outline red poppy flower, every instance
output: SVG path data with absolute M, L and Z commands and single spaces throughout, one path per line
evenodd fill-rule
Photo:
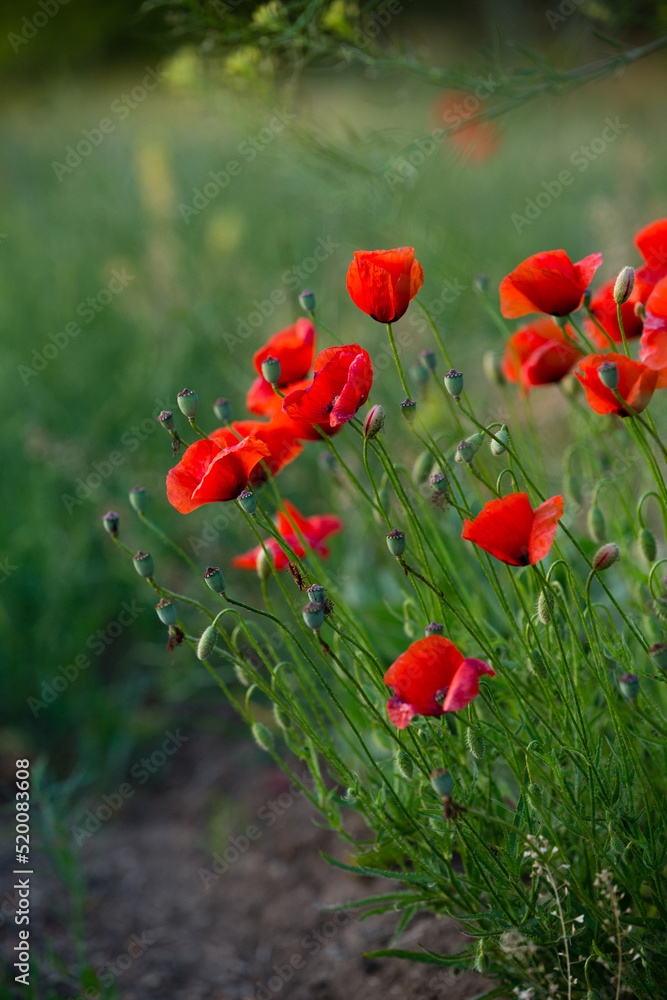
M 261 460 L 270 454 L 269 446 L 257 437 L 251 435 L 240 441 L 232 435 L 233 443 L 218 444 L 214 439 L 202 439 L 189 446 L 178 464 L 167 474 L 167 496 L 170 503 L 182 513 L 188 513 L 206 503 L 233 500 L 245 489 L 253 471 Z
M 366 400 L 371 389 L 373 374 L 369 354 L 356 344 L 324 349 L 315 360 L 313 380 L 307 388 L 294 389 L 284 397 L 282 408 L 285 414 L 298 423 L 326 427 L 337 428 L 354 417 L 358 409 Z
M 284 500 L 287 516 L 281 511 L 277 514 L 276 525 L 279 534 L 301 559 L 307 552 L 300 536 L 303 536 L 308 547 L 324 558 L 329 557 L 329 550 L 323 543 L 324 539 L 342 530 L 344 526 L 341 520 L 330 514 L 303 517 L 290 501 Z M 271 556 L 276 570 L 284 570 L 289 564 L 289 559 L 275 539 L 269 538 L 264 544 Z M 259 545 L 249 551 L 233 558 L 232 563 L 235 567 L 245 569 L 256 569 L 258 560 L 263 548 Z
M 598 368 L 604 362 L 612 362 L 617 365 L 619 376 L 617 392 L 635 411 L 640 412 L 648 405 L 655 389 L 658 387 L 659 373 L 640 361 L 635 361 L 622 354 L 609 353 L 588 355 L 580 361 L 575 375 L 584 388 L 588 404 L 598 414 L 615 414 L 622 417 L 629 416 L 629 411 L 622 406 L 611 390 L 604 386 L 599 377 Z
M 410 303 L 423 284 L 423 270 L 420 264 L 414 257 L 414 247 L 405 247 L 386 251 L 357 251 L 347 273 L 347 289 L 354 303 L 364 312 L 381 323 L 393 323 L 404 315 Z
M 449 130 L 446 137 L 448 143 L 456 150 L 460 157 L 472 162 L 480 162 L 492 155 L 499 144 L 499 134 L 496 126 L 489 121 L 480 119 L 480 99 L 469 93 L 456 91 L 448 91 L 436 101 L 434 107 L 435 119 L 439 125 Z
M 622 343 L 622 337 L 618 322 L 617 307 L 613 294 L 615 283 L 615 279 L 608 282 L 595 292 L 591 299 L 590 310 L 615 343 Z M 632 339 L 640 336 L 642 329 L 642 320 L 635 313 L 635 306 L 640 300 L 639 292 L 636 284 L 629 298 L 621 307 L 621 315 L 625 334 L 627 339 Z M 592 320 L 586 318 L 585 327 L 589 338 L 597 345 L 603 348 L 607 348 L 611 345 L 609 339 Z
M 564 316 L 576 310 L 581 306 L 584 294 L 602 260 L 602 253 L 591 254 L 574 264 L 563 249 L 540 253 L 530 256 L 503 280 L 500 287 L 501 314 L 509 319 L 536 312 L 559 316 Z
M 546 557 L 551 548 L 556 530 L 564 509 L 563 496 L 550 497 L 533 511 L 527 493 L 513 493 L 503 498 L 487 502 L 480 514 L 473 521 L 465 520 L 462 537 L 473 542 L 502 562 L 518 566 L 533 565 Z
M 525 392 L 536 386 L 560 381 L 571 369 L 582 354 L 582 352 L 571 337 L 564 333 L 552 318 L 545 317 L 515 331 L 506 344 L 501 367 L 506 379 L 513 383 L 520 383 Z
M 296 323 L 274 334 L 268 341 L 253 357 L 253 363 L 259 377 L 254 381 L 248 394 L 247 401 L 250 412 L 264 414 L 270 398 L 281 399 L 274 391 L 272 385 L 262 377 L 262 362 L 271 356 L 280 361 L 281 371 L 278 387 L 284 388 L 305 378 L 310 370 L 313 362 L 316 334 L 314 325 L 309 319 L 300 318 Z
M 451 641 L 440 635 L 432 635 L 414 642 L 392 665 L 385 674 L 384 681 L 394 692 L 387 705 L 389 719 L 400 729 L 404 729 L 415 715 L 439 716 L 448 711 L 459 711 L 466 707 L 479 693 L 479 677 L 484 674 L 495 676 L 495 672 L 486 662 L 476 659 L 466 659 Z
M 651 292 L 646 302 L 646 313 L 640 345 L 639 358 L 647 366 L 660 371 L 657 387 L 664 387 L 667 383 L 666 373 L 667 365 L 667 276 L 659 281 Z
M 640 301 L 645 302 L 658 282 L 667 276 L 667 219 L 662 219 L 649 224 L 636 234 L 634 242 L 645 261 L 645 265 L 637 270 L 635 275 L 637 292 Z
M 249 479 L 251 485 L 255 486 L 268 480 L 267 469 L 274 477 L 286 465 L 295 459 L 303 451 L 303 446 L 295 433 L 294 422 L 279 411 L 268 421 L 244 421 L 234 422 L 230 428 L 222 428 L 213 432 L 209 437 L 226 447 L 234 442 L 239 434 L 245 437 L 253 436 L 263 442 L 268 447 L 268 453 L 260 463 L 251 472 Z

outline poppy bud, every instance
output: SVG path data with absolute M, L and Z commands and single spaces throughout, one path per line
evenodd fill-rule
M 439 635 L 443 634 L 444 630 L 444 625 L 434 622 L 432 622 L 425 626 L 424 631 L 426 636 L 433 635 Z
M 245 687 L 249 687 L 251 683 L 250 679 L 245 671 L 242 666 L 235 662 L 234 667 L 234 671 L 238 681 Z
M 533 672 L 544 678 L 548 678 L 548 673 L 546 665 L 540 652 L 537 648 L 529 649 L 529 666 Z
M 167 431 L 172 431 L 174 428 L 174 424 L 173 415 L 172 411 L 163 410 L 157 417 L 157 421 L 163 425 Z
M 222 571 L 217 567 L 208 567 L 204 573 L 203 578 L 208 587 L 214 592 L 221 595 L 225 593 L 225 580 Z
M 639 538 L 640 547 L 646 561 L 650 564 L 655 561 L 657 554 L 657 545 L 655 537 L 651 531 L 647 528 L 643 528 L 640 533 Z
M 316 604 L 323 605 L 325 601 L 326 591 L 322 585 L 314 584 L 306 590 L 311 604 Z
M 229 399 L 220 396 L 213 405 L 214 412 L 218 420 L 225 424 L 230 422 L 232 414 L 232 408 Z
M 501 360 L 497 354 L 493 351 L 486 351 L 483 357 L 483 370 L 486 377 L 489 382 L 500 387 L 506 385 L 506 379 L 502 371 Z
M 129 491 L 129 501 L 134 510 L 139 514 L 143 514 L 145 512 L 147 505 L 147 493 L 144 487 L 136 486 Z
M 217 629 L 212 624 L 205 629 L 200 638 L 197 649 L 197 657 L 201 660 L 206 660 L 213 651 L 216 643 L 217 635 Z
M 399 749 L 396 754 L 395 761 L 396 767 L 400 775 L 408 780 L 412 779 L 414 772 L 414 765 L 412 759 L 403 749 Z
M 667 644 L 663 643 L 655 643 L 647 650 L 648 654 L 653 660 L 656 666 L 663 672 L 667 673 Z
M 437 358 L 435 352 L 426 348 L 420 353 L 419 357 L 422 364 L 429 372 L 435 372 L 437 365 Z
M 155 607 L 158 616 L 162 623 L 168 626 L 176 624 L 177 614 L 176 606 L 172 601 L 165 599 L 161 599 Z
M 114 538 L 118 536 L 119 522 L 119 514 L 110 510 L 102 518 L 104 528 Z
M 601 383 L 607 388 L 613 391 L 617 389 L 619 381 L 619 374 L 617 365 L 613 362 L 605 361 L 598 366 L 598 375 Z
M 308 313 L 314 312 L 316 304 L 316 299 L 314 293 L 309 290 L 303 290 L 299 296 L 299 302 L 304 311 Z
M 643 322 L 645 319 L 645 315 L 646 311 L 643 303 L 637 302 L 634 306 L 634 312 L 635 316 Z
M 636 674 L 626 673 L 619 678 L 619 689 L 622 695 L 629 701 L 636 701 L 639 691 L 640 683 L 639 678 Z
M 626 266 L 620 272 L 616 280 L 613 291 L 613 296 L 615 303 L 619 306 L 627 302 L 633 290 L 635 282 L 635 275 L 634 268 L 630 266 Z
M 427 384 L 430 378 L 429 370 L 419 361 L 414 365 L 412 366 L 411 371 L 412 376 L 417 383 L 422 386 Z
M 431 785 L 438 796 L 442 797 L 451 795 L 454 785 L 454 781 L 449 771 L 442 769 L 437 769 L 431 774 L 430 779 Z
M 591 539 L 598 544 L 602 543 L 605 536 L 606 528 L 604 516 L 600 508 L 596 504 L 589 510 L 587 518 L 588 529 Z
M 446 496 L 449 492 L 448 481 L 446 476 L 443 473 L 439 472 L 433 474 L 430 478 L 430 484 L 438 494 Z
M 415 401 L 406 398 L 400 405 L 402 414 L 406 421 L 411 424 L 415 420 L 417 405 Z
M 258 722 L 254 722 L 251 727 L 251 732 L 253 737 L 259 748 L 267 752 L 273 750 L 275 741 L 272 733 L 262 724 Z
M 284 730 L 289 730 L 291 727 L 291 721 L 285 711 L 278 704 L 274 703 L 273 708 L 273 715 L 277 725 Z
M 581 504 L 583 499 L 580 480 L 572 473 L 568 473 L 565 478 L 565 489 L 567 494 L 572 501 L 577 504 Z
M 386 535 L 387 545 L 391 554 L 398 558 L 402 556 L 406 548 L 406 542 L 405 533 L 398 529 L 394 529 Z
M 417 485 L 422 485 L 429 479 L 429 475 L 433 464 L 433 457 L 429 451 L 424 451 L 418 456 L 413 465 L 412 472 L 412 478 Z
M 323 604 L 311 602 L 302 608 L 302 615 L 306 626 L 314 631 L 319 631 L 324 621 L 324 609 Z
M 553 595 L 548 590 L 542 590 L 538 596 L 537 607 L 537 612 L 539 620 L 546 625 L 551 624 L 554 605 Z
M 364 439 L 370 440 L 377 436 L 384 426 L 385 418 L 385 411 L 381 404 L 375 404 L 368 412 L 364 421 L 363 428 Z
M 149 579 L 153 576 L 155 567 L 152 556 L 148 553 L 139 550 L 133 558 L 135 568 L 138 574 Z
M 272 572 L 272 564 L 270 559 L 265 552 L 263 548 L 258 554 L 256 565 L 256 571 L 260 581 L 264 581 L 268 580 Z
M 444 384 L 447 391 L 454 399 L 458 400 L 463 391 L 463 383 L 464 385 L 463 373 L 462 373 L 452 369 L 444 375 Z
M 189 419 L 194 419 L 198 411 L 199 405 L 198 395 L 194 390 L 184 389 L 177 396 L 178 405 L 182 413 Z
M 253 517 L 257 509 L 257 503 L 255 495 L 251 491 L 243 490 L 237 498 L 237 502 L 244 512 Z
M 455 460 L 460 463 L 466 464 L 470 464 L 483 442 L 484 438 L 484 433 L 478 432 L 459 443 L 455 456 Z
M 595 554 L 592 561 L 592 565 L 593 571 L 598 572 L 608 569 L 612 565 L 620 558 L 620 551 L 617 543 L 607 543 L 600 548 Z
M 485 295 L 491 280 L 488 275 L 481 273 L 476 276 L 473 280 L 473 288 L 478 294 Z
M 477 760 L 482 760 L 485 755 L 485 744 L 483 739 L 476 729 L 468 727 L 465 733 L 465 742 L 468 749 L 472 756 Z
M 490 438 L 489 447 L 492 454 L 497 457 L 505 453 L 510 443 L 509 435 L 507 425 L 502 425 L 502 427 L 494 432 L 494 437 Z
M 281 365 L 279 359 L 269 355 L 262 363 L 261 366 L 262 374 L 265 380 L 273 386 L 277 385 L 279 383 L 281 375 Z

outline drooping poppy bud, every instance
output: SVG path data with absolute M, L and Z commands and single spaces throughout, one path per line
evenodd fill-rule
M 139 514 L 143 514 L 147 508 L 148 500 L 147 492 L 144 487 L 136 486 L 129 491 L 129 501 L 134 510 Z
M 161 599 L 155 607 L 158 616 L 161 622 L 168 626 L 176 625 L 177 615 L 177 608 L 173 601 L 166 599 Z
M 253 738 L 260 749 L 269 752 L 273 750 L 275 743 L 273 734 L 261 723 L 256 722 L 251 725 L 251 731 Z
M 416 485 L 421 486 L 430 478 L 430 473 L 434 463 L 433 457 L 430 451 L 423 451 L 416 459 L 413 465 L 412 472 L 412 477 Z
M 153 577 L 155 568 L 152 556 L 148 552 L 139 551 L 133 558 L 134 566 L 138 574 L 145 578 L 149 579 Z
M 364 421 L 363 430 L 364 437 L 368 440 L 372 440 L 383 428 L 385 421 L 385 411 L 381 404 L 375 404 L 368 412 Z
M 469 726 L 465 732 L 465 742 L 468 749 L 472 756 L 478 761 L 483 759 L 485 755 L 485 742 L 478 730 Z
M 657 545 L 655 537 L 649 528 L 643 528 L 640 533 L 639 538 L 640 547 L 643 555 L 647 562 L 651 564 L 655 561 L 657 554 Z
M 193 390 L 189 389 L 185 389 L 177 394 L 177 400 L 179 408 L 184 415 L 189 419 L 194 419 L 199 409 L 199 401 L 197 393 Z
M 395 759 L 396 767 L 400 775 L 408 780 L 412 780 L 414 773 L 414 764 L 411 757 L 402 749 L 399 749 L 396 754 Z
M 602 544 L 606 531 L 606 526 L 604 516 L 602 511 L 596 504 L 588 511 L 587 522 L 589 534 L 592 540 L 598 544 Z
M 554 602 L 553 596 L 549 590 L 540 590 L 537 603 L 537 614 L 539 619 L 542 624 L 547 625 L 552 622 Z

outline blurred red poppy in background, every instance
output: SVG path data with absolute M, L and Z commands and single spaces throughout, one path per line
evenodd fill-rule
M 604 362 L 610 362 L 617 365 L 619 378 L 617 391 L 620 396 L 633 410 L 640 412 L 645 409 L 658 385 L 660 373 L 639 361 L 635 361 L 622 354 L 609 352 L 589 355 L 582 359 L 575 370 L 575 375 L 584 388 L 588 404 L 598 414 L 615 414 L 622 417 L 632 415 L 622 405 L 611 390 L 602 383 L 599 377 L 598 368 Z
M 550 551 L 558 524 L 564 509 L 563 496 L 555 496 L 545 501 L 533 512 L 527 493 L 514 493 L 502 498 L 488 502 L 475 520 L 465 520 L 462 537 L 473 542 L 502 562 L 518 566 L 533 565 L 543 559 Z
M 458 91 L 447 91 L 437 99 L 433 107 L 435 120 L 439 126 L 448 130 L 446 137 L 447 144 L 455 149 L 459 156 L 469 161 L 480 162 L 488 158 L 495 152 L 500 140 L 499 132 L 495 124 L 481 118 L 482 108 L 481 99 L 470 93 Z
M 584 293 L 590 284 L 594 274 L 602 262 L 602 253 L 591 254 L 574 264 L 563 249 L 541 252 L 529 257 L 502 280 L 500 287 L 501 314 L 509 319 L 535 312 L 558 316 L 564 316 L 578 309 L 582 304 Z
M 667 276 L 658 282 L 649 295 L 645 307 L 646 313 L 640 345 L 639 358 L 645 364 L 654 369 L 665 369 L 667 365 Z M 659 382 L 659 387 L 665 384 L 661 378 Z
M 354 303 L 364 312 L 381 323 L 393 323 L 404 315 L 410 303 L 423 284 L 423 269 L 414 256 L 414 247 L 404 247 L 386 251 L 357 251 L 348 270 L 347 279 L 347 289 Z
M 618 322 L 617 307 L 613 294 L 615 283 L 614 279 L 605 284 L 592 295 L 590 303 L 590 310 L 600 324 L 604 328 L 615 343 L 622 343 L 622 337 Z M 635 305 L 641 300 L 636 282 L 632 292 L 626 303 L 621 304 L 621 316 L 625 335 L 628 340 L 639 337 L 642 331 L 642 319 L 635 314 Z M 584 323 L 587 334 L 594 343 L 602 348 L 609 348 L 610 340 L 591 319 L 586 318 Z
M 257 437 L 251 435 L 239 441 L 232 433 L 231 441 L 217 442 L 211 439 L 202 439 L 189 446 L 177 466 L 170 470 L 167 476 L 167 496 L 170 503 L 182 513 L 189 513 L 205 503 L 234 500 L 246 487 L 252 472 L 261 460 L 270 454 L 269 446 Z
M 353 418 L 359 408 L 366 400 L 371 389 L 373 376 L 371 361 L 367 351 L 356 344 L 327 348 L 320 353 L 315 362 L 313 379 L 307 387 L 294 389 L 285 396 L 282 406 L 284 413 L 299 424 L 317 425 L 323 428 L 338 428 Z
M 646 263 L 635 271 L 636 288 L 640 302 L 645 302 L 656 284 L 667 276 L 667 219 L 661 219 L 651 223 L 637 233 L 634 240 L 635 244 Z
M 509 382 L 520 384 L 525 393 L 537 386 L 558 382 L 568 373 L 583 353 L 574 341 L 574 331 L 569 337 L 552 318 L 545 317 L 517 330 L 507 342 L 501 365 L 502 371 Z
M 400 729 L 405 729 L 415 715 L 439 716 L 448 711 L 458 711 L 466 707 L 479 694 L 479 677 L 484 674 L 495 676 L 495 672 L 486 662 L 476 659 L 466 659 L 451 641 L 440 635 L 432 635 L 414 642 L 392 665 L 385 674 L 384 681 L 394 692 L 387 705 L 389 719 Z
M 276 526 L 279 534 L 300 559 L 307 553 L 300 536 L 304 538 L 308 548 L 313 550 L 322 558 L 329 557 L 329 549 L 323 544 L 324 540 L 333 534 L 343 530 L 343 522 L 334 515 L 328 514 L 304 517 L 289 500 L 284 500 L 286 514 L 280 510 L 277 515 Z M 232 566 L 243 569 L 256 569 L 258 559 L 262 553 L 262 546 L 258 545 L 251 550 L 232 559 Z M 269 538 L 264 545 L 270 554 L 275 568 L 279 571 L 288 567 L 289 559 L 275 539 Z

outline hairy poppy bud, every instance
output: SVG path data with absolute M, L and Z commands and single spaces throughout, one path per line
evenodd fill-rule
M 416 485 L 422 485 L 429 479 L 429 475 L 434 462 L 433 457 L 429 451 L 424 451 L 418 456 L 413 465 L 412 472 L 412 478 Z
M 430 484 L 438 494 L 445 496 L 449 493 L 448 481 L 446 476 L 443 473 L 439 472 L 430 476 Z
M 257 503 L 255 495 L 251 491 L 243 490 L 237 498 L 237 502 L 244 512 L 253 517 L 257 509 Z
M 395 761 L 396 767 L 400 775 L 408 780 L 412 779 L 414 772 L 414 765 L 412 759 L 403 749 L 399 749 L 396 754 Z
M 197 649 L 197 657 L 201 660 L 207 659 L 213 651 L 216 643 L 217 635 L 217 629 L 212 624 L 205 629 L 200 638 Z
M 646 561 L 651 564 L 655 561 L 657 554 L 657 545 L 655 537 L 649 528 L 643 528 L 640 533 L 639 538 L 640 547 Z
M 234 667 L 234 671 L 238 681 L 245 687 L 250 687 L 251 681 L 248 675 L 241 665 L 235 662 Z
M 147 507 L 148 499 L 146 489 L 140 486 L 134 486 L 129 492 L 129 501 L 134 510 L 139 514 L 143 514 Z
M 626 266 L 620 272 L 616 280 L 613 291 L 613 297 L 616 304 L 620 306 L 626 302 L 632 293 L 635 282 L 635 275 L 634 268 L 630 266 Z
M 304 311 L 308 313 L 314 312 L 316 304 L 316 298 L 314 293 L 309 290 L 303 290 L 299 296 L 299 302 Z
M 278 704 L 274 703 L 273 708 L 273 715 L 277 725 L 284 730 L 289 730 L 291 727 L 291 720 L 285 711 Z
M 487 380 L 491 383 L 501 387 L 506 384 L 506 379 L 503 373 L 501 365 L 501 360 L 497 354 L 493 351 L 486 351 L 483 357 L 482 367 Z
M 400 405 L 402 415 L 410 425 L 415 420 L 417 405 L 415 401 L 406 398 Z
M 232 407 L 229 399 L 220 396 L 213 405 L 214 412 L 218 420 L 224 423 L 230 422 L 232 414 Z
M 398 529 L 394 529 L 386 535 L 387 545 L 391 554 L 398 558 L 402 556 L 406 548 L 406 540 L 405 533 Z
M 451 795 L 454 785 L 454 781 L 449 771 L 442 769 L 437 769 L 431 774 L 430 779 L 431 784 L 437 795 L 442 797 Z
M 162 623 L 168 626 L 176 624 L 177 614 L 176 606 L 172 601 L 165 599 L 161 599 L 155 607 L 158 616 Z
M 429 372 L 435 372 L 437 365 L 437 358 L 435 352 L 426 348 L 420 353 L 419 357 L 422 364 Z
M 659 669 L 663 672 L 667 673 L 667 644 L 663 643 L 655 643 L 647 650 L 648 654 Z
M 604 516 L 600 508 L 596 504 L 588 511 L 587 521 L 588 529 L 591 539 L 598 544 L 602 543 L 605 536 L 606 528 Z
M 537 614 L 539 619 L 543 624 L 547 625 L 551 623 L 553 615 L 554 602 L 553 595 L 547 590 L 541 590 L 537 602 Z
M 261 366 L 262 374 L 265 380 L 274 386 L 279 383 L 281 375 L 281 365 L 279 359 L 269 355 L 262 363 Z
M 178 393 L 177 398 L 178 405 L 183 415 L 190 419 L 194 419 L 198 411 L 199 405 L 198 394 L 193 390 L 185 389 Z
M 510 440 L 507 425 L 503 425 L 500 429 L 494 431 L 494 436 L 489 439 L 489 447 L 492 454 L 497 457 L 505 453 L 510 443 Z
M 271 560 L 265 551 L 261 549 L 257 556 L 256 567 L 256 571 L 260 581 L 264 581 L 268 580 L 272 572 L 272 564 Z
M 544 660 L 538 648 L 533 648 L 529 650 L 529 666 L 533 672 L 544 678 L 548 678 L 548 671 Z
M 575 504 L 582 504 L 583 497 L 580 480 L 573 473 L 569 472 L 565 478 L 565 489 L 568 496 Z
M 465 732 L 465 742 L 468 749 L 472 756 L 477 760 L 482 760 L 485 755 L 485 744 L 483 739 L 477 730 L 469 726 Z
M 598 375 L 601 383 L 607 388 L 613 391 L 617 389 L 619 381 L 619 374 L 618 367 L 614 362 L 604 361 L 598 366 Z
M 452 368 L 449 372 L 444 375 L 444 384 L 447 391 L 453 398 L 458 400 L 463 391 L 463 386 L 464 382 L 463 373 L 459 372 Z
M 109 511 L 102 518 L 104 528 L 114 538 L 118 536 L 119 524 L 119 514 L 113 511 Z
M 629 701 L 636 701 L 639 691 L 640 683 L 639 678 L 636 674 L 626 673 L 619 678 L 619 689 L 622 695 Z
M 152 556 L 148 553 L 139 550 L 133 558 L 133 563 L 138 574 L 146 578 L 152 578 L 154 573 L 154 562 Z
M 323 604 L 311 602 L 302 609 L 303 619 L 307 627 L 315 631 L 319 631 L 324 621 L 324 609 Z
M 444 625 L 434 622 L 432 622 L 425 626 L 424 630 L 426 636 L 433 635 L 439 635 L 443 634 L 444 630 Z
M 368 440 L 373 439 L 383 428 L 385 420 L 385 411 L 381 404 L 375 404 L 368 412 L 364 421 L 363 428 L 364 437 Z
M 262 723 L 256 722 L 251 725 L 251 732 L 254 739 L 259 748 L 269 753 L 274 747 L 275 740 L 273 735 Z
M 608 543 L 600 547 L 595 554 L 592 561 L 592 565 L 593 571 L 598 572 L 605 570 L 619 560 L 620 556 L 620 551 L 617 543 Z
M 217 567 L 208 567 L 204 573 L 203 578 L 208 587 L 214 592 L 221 595 L 225 593 L 225 580 L 222 571 Z
M 322 585 L 314 584 L 307 589 L 310 604 L 316 604 L 323 605 L 325 601 L 326 591 Z
M 167 431 L 172 431 L 174 428 L 174 422 L 173 415 L 172 411 L 163 410 L 157 417 L 157 421 L 163 425 Z

